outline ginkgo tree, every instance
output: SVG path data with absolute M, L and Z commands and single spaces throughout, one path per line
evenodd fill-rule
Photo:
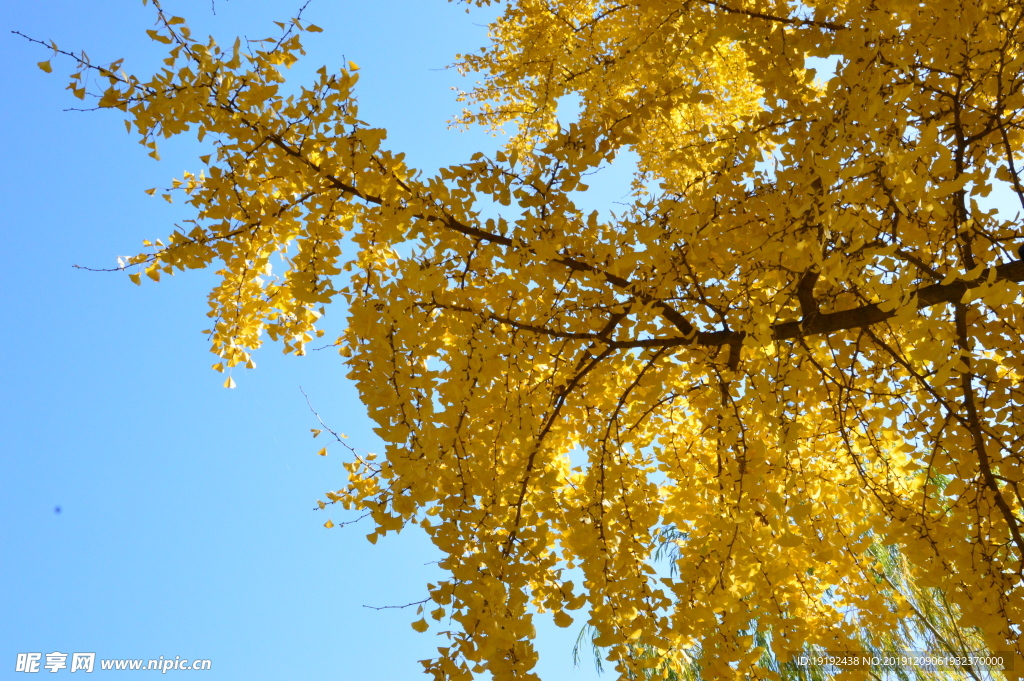
M 1010 0 L 678 0 L 507 0 L 484 48 L 458 57 L 458 67 L 480 81 L 466 93 L 461 123 L 508 129 L 505 149 L 427 174 L 410 167 L 357 110 L 357 66 L 320 70 L 315 80 L 286 95 L 285 72 L 302 54 L 301 37 L 321 30 L 296 18 L 273 40 L 220 45 L 192 35 L 183 19 L 157 9 L 152 39 L 167 46 L 165 69 L 143 78 L 73 55 L 72 94 L 121 112 L 155 158 L 159 139 L 189 133 L 212 145 L 200 168 L 173 183 L 193 215 L 182 227 L 121 264 L 135 281 L 181 270 L 216 267 L 209 326 L 219 370 L 247 364 L 266 337 L 302 355 L 332 304 L 347 315 L 347 331 L 335 341 L 386 446 L 381 458 L 352 457 L 347 485 L 324 500 L 371 516 L 370 539 L 418 524 L 444 554 L 445 579 L 426 586 L 431 604 L 413 627 L 436 629 L 446 642 L 424 667 L 437 679 L 468 679 L 486 670 L 497 680 L 534 678 L 533 617 L 544 611 L 565 627 L 582 615 L 622 679 L 688 669 L 687 651 L 699 644 L 704 678 L 779 678 L 759 663 L 766 644 L 779 661 L 803 649 L 854 650 L 859 632 L 895 630 L 910 606 L 888 596 L 869 546 L 896 546 L 921 588 L 937 588 L 1017 679 L 1024 668 L 1024 497 L 1024 413 L 1020 229 L 1012 209 L 995 210 L 990 192 L 1024 203 L 1020 164 L 1024 162 L 1024 5 Z M 589 175 L 629 150 L 638 161 L 627 204 L 604 214 L 580 208 Z M 672 578 L 657 574 L 650 558 L 670 529 L 678 549 Z M 579 101 L 579 115 L 566 128 L 555 114 L 566 98 Z M 748 634 L 752 622 L 773 634 L 767 643 Z

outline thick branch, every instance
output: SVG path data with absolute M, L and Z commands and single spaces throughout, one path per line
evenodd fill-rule
M 819 314 L 819 305 L 814 295 L 814 288 L 820 276 L 820 271 L 815 268 L 807 270 L 801 278 L 798 284 L 796 293 L 800 304 L 805 324 L 811 320 Z
M 827 313 L 820 313 L 811 320 L 779 323 L 771 328 L 770 340 L 792 340 L 797 338 L 867 327 L 890 319 L 897 314 L 897 309 L 883 311 L 878 304 L 870 304 L 851 309 Z M 637 347 L 662 347 L 694 345 L 712 347 L 741 343 L 748 334 L 741 331 L 725 331 L 703 332 L 698 331 L 694 336 L 659 338 L 615 342 L 610 345 L 624 348 Z M 958 280 L 948 284 L 935 284 L 921 288 L 914 292 L 917 309 L 924 309 L 938 304 L 959 302 L 967 291 L 985 284 L 991 271 L 989 268 L 973 281 Z M 995 281 L 1024 282 L 1024 261 L 1019 260 L 995 267 Z

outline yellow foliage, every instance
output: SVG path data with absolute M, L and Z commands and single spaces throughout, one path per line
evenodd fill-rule
M 726 677 L 755 662 L 758 652 L 741 632 L 753 620 L 772 630 L 777 650 L 851 646 L 850 612 L 879 630 L 897 625 L 865 553 L 871 542 L 899 545 L 926 585 L 940 585 L 994 651 L 1007 651 L 1022 670 L 1024 422 L 1022 264 L 1014 255 L 1021 227 L 983 205 L 993 186 L 1024 199 L 1019 170 L 1024 158 L 1024 4 L 984 0 L 896 2 L 510 0 L 483 50 L 461 57 L 460 68 L 484 77 L 465 95 L 464 124 L 516 125 L 517 134 L 495 159 L 479 154 L 434 176 L 417 175 L 356 112 L 357 66 L 319 77 L 296 95 L 282 96 L 283 70 L 301 55 L 298 21 L 252 55 L 192 39 L 181 21 L 162 14 L 151 38 L 168 46 L 167 66 L 148 80 L 102 70 L 101 106 L 123 110 L 153 156 L 157 139 L 191 131 L 218 141 L 204 171 L 175 188 L 195 211 L 191 226 L 129 261 L 157 280 L 161 271 L 215 267 L 220 281 L 209 297 L 213 349 L 227 367 L 248 363 L 265 336 L 302 355 L 329 303 L 343 298 L 350 325 L 337 344 L 388 449 L 380 462 L 360 458 L 348 464 L 349 487 L 329 497 L 372 516 L 370 539 L 420 523 L 442 553 L 450 580 L 428 587 L 451 621 L 451 644 L 426 666 L 437 678 L 466 679 L 478 667 L 499 680 L 533 678 L 532 610 L 552 610 L 561 627 L 582 607 L 623 679 L 653 667 L 647 649 L 670 663 L 698 641 L 714 659 L 705 670 Z M 586 174 L 629 149 L 640 159 L 629 206 L 612 218 L 582 211 L 573 200 Z M 664 529 L 680 532 L 675 575 L 659 581 L 650 563 Z M 581 114 L 568 128 L 555 118 L 557 102 L 578 95 Z M 481 217 L 480 200 L 502 205 L 500 216 Z M 583 572 L 581 589 L 566 580 L 573 565 Z M 271 260 L 285 256 L 286 268 L 271 276 Z

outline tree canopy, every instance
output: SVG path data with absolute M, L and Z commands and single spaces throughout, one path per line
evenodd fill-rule
M 1024 161 L 1024 5 L 1008 0 L 802 0 L 507 0 L 485 47 L 458 57 L 457 67 L 480 81 L 465 94 L 461 123 L 510 130 L 505 149 L 427 174 L 410 167 L 386 143 L 386 132 L 358 118 L 356 64 L 294 88 L 285 72 L 302 54 L 301 37 L 321 30 L 295 18 L 273 39 L 218 46 L 160 8 L 152 39 L 167 45 L 166 67 L 142 78 L 79 56 L 69 89 L 85 99 L 90 75 L 101 75 L 98 107 L 119 109 L 155 158 L 159 139 L 190 133 L 213 144 L 201 170 L 174 181 L 194 218 L 122 265 L 133 279 L 215 266 L 219 280 L 210 297 L 210 333 L 220 369 L 249 364 L 265 337 L 303 355 L 332 303 L 349 321 L 337 343 L 386 448 L 380 458 L 353 456 L 347 485 L 324 500 L 372 517 L 370 539 L 418 524 L 444 554 L 445 580 L 427 586 L 432 604 L 415 629 L 435 628 L 448 640 L 424 667 L 438 679 L 468 679 L 486 669 L 496 680 L 533 678 L 532 617 L 549 610 L 561 627 L 583 614 L 622 679 L 689 668 L 688 651 L 699 645 L 705 678 L 780 678 L 758 662 L 767 646 L 779 660 L 804 649 L 854 650 L 859 630 L 894 631 L 911 607 L 886 589 L 872 545 L 899 549 L 921 588 L 939 588 L 967 626 L 1022 670 L 1024 605 L 1024 414 L 1020 229 L 1010 208 L 997 209 L 990 195 L 1024 203 L 1020 164 Z M 629 150 L 638 166 L 626 202 L 605 213 L 579 208 L 589 176 Z M 674 543 L 672 577 L 657 574 L 651 557 L 666 540 Z M 556 115 L 560 103 L 579 102 L 579 112 L 568 125 Z

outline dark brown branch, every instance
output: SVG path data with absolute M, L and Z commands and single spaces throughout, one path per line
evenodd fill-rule
M 569 395 L 579 382 L 616 349 L 612 347 L 607 347 L 601 354 L 594 357 L 582 370 L 578 370 L 575 375 L 566 386 L 560 388 L 555 398 L 554 408 L 547 418 L 545 423 L 533 445 L 527 460 L 517 500 L 515 504 L 516 512 L 512 530 L 502 552 L 505 557 L 509 557 L 513 543 L 517 540 L 517 533 L 522 517 L 523 505 L 537 456 L 546 436 L 556 421 Z
M 730 370 L 735 371 L 738 369 L 741 356 L 741 351 L 742 347 L 741 343 L 734 343 L 729 346 L 728 366 Z
M 796 294 L 800 304 L 804 323 L 809 322 L 819 314 L 819 305 L 814 296 L 814 288 L 820 276 L 820 271 L 815 268 L 807 270 L 801 278 L 797 286 Z
M 834 31 L 845 30 L 846 26 L 829 22 L 778 16 L 744 9 L 733 8 L 715 1 L 716 0 L 700 0 L 703 2 L 727 13 L 741 15 L 753 18 L 758 18 L 790 25 L 801 26 L 812 26 L 826 29 Z
M 962 361 L 967 367 L 960 375 L 963 401 L 978 463 L 985 485 L 991 493 L 995 504 L 1006 523 L 1008 530 L 1017 549 L 1017 575 L 1024 575 L 1024 537 L 1021 533 L 1018 519 L 1004 496 L 993 471 L 984 436 L 983 429 L 975 401 L 973 381 L 974 374 L 971 367 L 970 352 L 970 341 L 966 322 L 967 306 L 961 302 L 956 304 L 955 315 L 957 341 L 963 356 Z
M 771 329 L 770 339 L 774 341 L 787 340 L 866 327 L 888 320 L 897 315 L 897 309 L 886 311 L 882 310 L 879 304 L 870 304 L 851 309 L 820 314 L 812 320 L 784 322 L 774 325 Z M 611 342 L 612 346 L 622 348 L 646 347 L 650 348 L 691 345 L 713 347 L 741 343 L 748 334 L 740 331 L 721 331 L 705 332 L 699 331 L 691 336 Z M 982 272 L 977 279 L 970 281 L 959 280 L 946 284 L 934 284 L 914 291 L 917 309 L 924 309 L 938 304 L 959 302 L 967 291 L 985 284 L 993 268 Z M 1024 260 L 995 266 L 995 281 L 1024 282 Z
M 375 205 L 384 205 L 381 197 L 364 193 L 354 186 L 344 182 L 324 170 L 301 151 L 288 144 L 280 135 L 261 130 L 256 124 L 246 122 L 255 131 L 262 132 L 266 138 L 287 154 L 299 160 L 315 171 L 336 189 Z M 512 247 L 517 245 L 512 238 L 465 224 L 446 214 L 440 215 L 417 215 L 412 217 L 440 223 L 452 230 L 481 241 Z M 629 280 L 568 256 L 551 261 L 567 267 L 574 271 L 588 271 L 602 276 L 605 280 L 619 288 L 634 293 L 632 284 Z M 653 304 L 667 320 L 687 337 L 692 337 L 696 329 L 685 317 L 666 302 L 636 293 L 637 297 L 644 302 Z M 413 193 L 409 186 L 397 178 L 393 178 L 406 192 Z

